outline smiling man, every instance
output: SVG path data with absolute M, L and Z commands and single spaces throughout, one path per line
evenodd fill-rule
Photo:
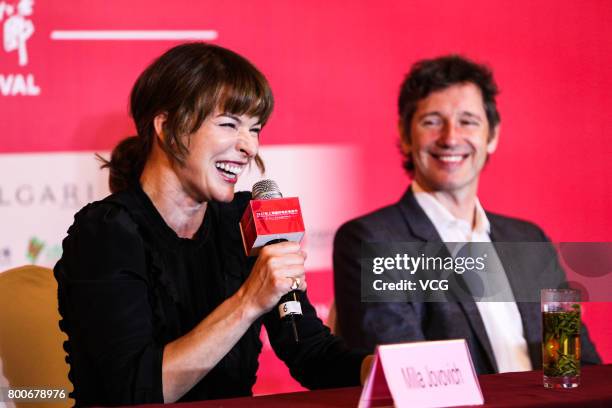
M 455 55 L 417 62 L 412 68 L 401 87 L 399 99 L 399 126 L 401 151 L 405 158 L 404 165 L 413 181 L 399 202 L 346 223 L 337 233 L 334 243 L 334 278 L 339 332 L 350 345 L 371 350 L 378 344 L 412 341 L 463 338 L 467 341 L 475 367 L 479 374 L 537 369 L 541 368 L 541 321 L 539 303 L 516 302 L 514 296 L 534 288 L 527 283 L 535 280 L 545 288 L 566 279 L 557 262 L 543 275 L 543 261 L 518 250 L 500 251 L 491 243 L 487 250 L 488 261 L 497 270 L 496 282 L 502 293 L 507 294 L 503 301 L 487 302 L 462 301 L 421 303 L 413 302 L 366 303 L 361 301 L 361 281 L 360 260 L 363 243 L 420 242 L 548 242 L 547 238 L 541 229 L 531 223 L 490 213 L 483 209 L 477 197 L 479 176 L 489 158 L 495 151 L 498 143 L 500 118 L 496 104 L 497 87 L 489 68 Z M 582 362 L 587 363 L 600 363 L 599 357 L 584 328 L 582 335 Z

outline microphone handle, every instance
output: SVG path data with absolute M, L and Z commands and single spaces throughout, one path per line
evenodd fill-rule
M 278 308 L 281 320 L 281 321 L 290 323 L 291 324 L 295 342 L 298 343 L 299 339 L 296 322 L 296 318 L 302 317 L 301 305 L 299 299 L 299 290 L 293 290 L 282 296 L 278 304 Z M 282 242 L 286 242 L 287 240 L 282 238 L 272 240 L 266 243 L 265 246 Z

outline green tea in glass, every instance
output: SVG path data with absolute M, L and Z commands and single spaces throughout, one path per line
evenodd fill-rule
M 580 346 L 581 316 L 580 295 L 579 291 L 572 289 L 541 289 L 541 305 L 543 329 L 542 354 L 543 358 L 544 388 L 576 388 L 580 382 L 580 358 L 581 350 Z

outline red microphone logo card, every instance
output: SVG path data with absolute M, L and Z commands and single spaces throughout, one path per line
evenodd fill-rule
M 305 229 L 298 197 L 291 197 L 287 198 L 262 200 L 251 200 L 240 222 L 240 227 L 242 235 L 245 252 L 250 256 L 256 256 L 262 247 L 271 240 L 282 239 L 294 242 L 301 242 Z

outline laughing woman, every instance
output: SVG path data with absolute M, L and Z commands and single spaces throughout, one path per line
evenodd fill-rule
M 272 111 L 273 99 L 267 80 L 249 61 L 227 49 L 199 42 L 174 47 L 151 64 L 139 77 L 131 92 L 131 112 L 138 134 L 119 143 L 106 165 L 110 170 L 111 195 L 80 210 L 63 243 L 63 256 L 55 267 L 61 316 L 60 326 L 70 339 L 65 343 L 77 405 L 118 405 L 210 399 L 251 395 L 262 345 L 259 339 L 261 326 L 265 324 L 273 348 L 289 368 L 292 375 L 306 387 L 319 388 L 358 385 L 365 354 L 351 351 L 322 324 L 305 295 L 303 301 L 304 317 L 297 322 L 301 341 L 296 344 L 289 329 L 279 319 L 273 308 L 296 282 L 305 291 L 304 266 L 305 254 L 297 243 L 281 243 L 265 247 L 256 261 L 245 257 L 238 224 L 251 194 L 234 192 L 234 186 L 241 172 L 254 161 L 262 170 L 263 164 L 257 155 L 260 133 Z

